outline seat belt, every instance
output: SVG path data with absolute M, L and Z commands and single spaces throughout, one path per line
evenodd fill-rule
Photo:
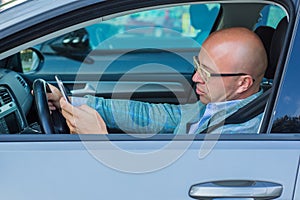
M 266 91 L 261 95 L 252 101 L 236 111 L 236 112 L 226 118 L 220 122 L 214 125 L 210 126 L 208 124 L 208 128 L 204 129 L 201 133 L 208 133 L 222 126 L 229 124 L 239 124 L 244 123 L 252 119 L 260 114 L 264 112 L 265 106 L 268 100 L 268 98 L 271 92 L 271 89 L 269 89 Z

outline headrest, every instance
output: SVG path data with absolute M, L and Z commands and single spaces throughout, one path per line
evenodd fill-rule
M 287 28 L 288 24 L 287 17 L 284 17 L 278 24 L 274 32 L 271 43 L 269 54 L 269 62 L 268 67 L 265 74 L 265 78 L 270 79 L 274 79 L 274 75 L 276 70 L 277 64 L 283 45 Z
M 275 29 L 271 27 L 267 26 L 259 26 L 255 31 L 255 32 L 260 38 L 264 46 L 267 53 L 268 59 L 269 61 L 269 56 L 270 48 L 272 40 L 272 39 Z

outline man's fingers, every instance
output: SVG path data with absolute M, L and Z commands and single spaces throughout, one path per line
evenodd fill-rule
M 108 133 L 106 127 L 106 125 L 102 118 L 96 110 L 86 105 L 78 106 L 80 107 L 75 107 L 61 98 L 60 100 L 60 104 L 62 109 L 62 113 L 65 118 L 67 122 L 67 124 L 70 129 L 70 133 L 87 133 L 91 134 L 100 133 Z
M 63 110 L 68 113 L 72 115 L 74 115 L 74 111 L 77 109 L 69 103 L 67 102 L 66 102 L 64 98 L 60 98 L 60 102 L 59 100 L 62 110 Z
M 74 134 L 78 133 L 77 128 L 76 130 L 76 126 L 74 126 L 69 122 L 71 121 L 66 120 L 66 122 L 70 130 L 71 135 L 72 134 Z
M 71 126 L 76 127 L 76 120 L 78 120 L 80 115 L 80 112 L 82 112 L 79 108 L 75 107 L 69 103 L 64 100 L 66 99 L 62 98 L 61 97 L 60 102 L 62 110 L 62 115 L 64 116 Z
M 58 99 L 56 99 L 57 97 L 52 93 L 46 93 L 48 101 L 54 101 Z
M 48 102 L 48 106 L 51 112 L 51 110 L 56 110 L 56 108 L 52 102 Z
M 70 104 L 66 102 L 62 97 L 60 100 L 61 109 L 63 110 L 61 110 L 62 114 L 66 119 L 68 121 L 74 126 L 74 122 L 73 124 L 74 118 L 73 120 L 74 116 L 75 108 Z

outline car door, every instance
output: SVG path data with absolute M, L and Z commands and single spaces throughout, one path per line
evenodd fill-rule
M 300 142 L 299 130 L 295 130 L 294 134 L 279 134 L 283 132 L 262 131 L 269 134 L 235 134 L 229 135 L 207 134 L 196 135 L 146 134 L 77 135 L 45 135 L 39 134 L 21 135 L 0 135 L 0 178 L 0 196 L 4 199 L 98 199 L 213 199 L 221 198 L 234 199 L 281 199 L 285 200 L 298 199 Z M 285 69 L 291 69 L 290 73 L 297 74 L 297 49 L 299 37 L 295 30 L 292 37 L 287 37 L 292 44 L 290 48 L 286 45 L 290 52 L 282 62 L 288 61 L 281 66 Z M 278 88 L 278 102 L 269 105 L 269 110 L 275 111 L 284 107 L 294 109 L 298 107 L 295 103 L 283 104 L 286 96 L 285 91 L 294 95 L 298 95 L 283 83 L 282 87 Z M 107 10 L 135 3 L 140 6 L 156 6 L 161 3 L 150 1 L 112 1 L 108 2 L 104 7 L 98 6 Z M 66 74 L 60 74 L 69 86 L 83 83 L 84 88 L 89 80 L 81 78 L 75 82 Z M 52 82 L 54 73 L 40 75 L 28 73 L 24 75 L 29 81 L 34 78 L 41 77 Z M 293 15 L 289 13 L 291 18 L 289 31 L 298 24 Z M 265 122 L 268 130 L 276 120 L 272 121 L 267 114 Z M 294 80 L 289 78 L 289 73 L 280 73 L 284 77 L 277 80 Z M 228 6 L 234 6 L 237 1 L 228 1 Z M 279 117 L 289 113 L 283 109 Z M 245 4 L 243 8 L 250 8 L 249 4 Z M 168 3 L 178 3 L 178 1 L 169 1 Z M 150 80 L 156 79 L 153 74 Z M 160 83 L 162 78 L 157 79 Z M 151 86 L 150 92 L 154 90 Z M 101 90 L 98 94 L 102 95 Z
M 1 197 L 7 199 L 103 199 L 154 199 L 193 199 L 189 196 L 200 199 L 207 197 L 240 197 L 269 197 L 269 199 L 292 199 L 295 191 L 295 183 L 298 172 L 299 160 L 299 140 L 292 136 L 245 136 L 238 139 L 234 136 L 220 137 L 221 138 L 201 136 L 196 138 L 185 137 L 163 138 L 142 138 L 125 135 L 122 139 L 109 136 L 81 137 L 79 141 L 78 136 L 64 138 L 37 136 L 1 137 L 0 153 L 1 157 Z

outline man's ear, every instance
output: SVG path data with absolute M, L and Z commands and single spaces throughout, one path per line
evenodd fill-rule
M 241 76 L 238 81 L 239 86 L 238 84 L 237 94 L 238 93 L 242 93 L 246 91 L 252 86 L 254 82 L 253 78 L 249 75 L 243 75 L 245 76 Z

